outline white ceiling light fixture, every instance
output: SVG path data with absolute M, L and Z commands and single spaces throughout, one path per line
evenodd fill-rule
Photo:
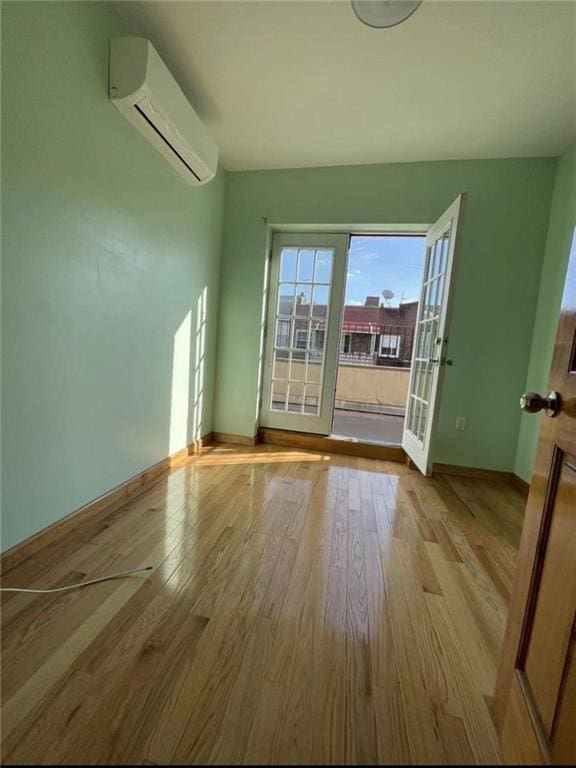
M 351 4 L 354 12 L 358 19 L 368 26 L 375 28 L 386 28 L 393 27 L 400 24 L 410 17 L 418 8 L 421 4 L 423 0 L 351 0 Z

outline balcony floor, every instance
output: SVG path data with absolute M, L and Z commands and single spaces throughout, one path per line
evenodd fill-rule
M 353 438 L 362 441 L 401 445 L 404 420 L 404 415 L 394 415 L 362 412 L 339 409 L 335 409 L 333 425 L 332 436 Z

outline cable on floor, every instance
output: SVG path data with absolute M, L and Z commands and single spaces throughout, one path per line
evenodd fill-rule
M 79 588 L 118 578 L 122 578 L 135 573 L 153 570 L 154 565 L 149 565 L 145 567 L 137 568 L 91 580 L 57 588 L 30 588 L 4 587 L 0 588 L 0 592 L 35 593 L 41 593 L 43 594 L 61 592 Z

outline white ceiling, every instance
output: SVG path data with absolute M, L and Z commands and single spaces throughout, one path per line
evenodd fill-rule
M 559 155 L 576 134 L 576 2 L 548 0 L 482 2 L 425 0 L 419 10 L 401 26 L 379 31 L 360 24 L 345 0 L 198 2 L 122 2 L 116 4 L 130 31 L 150 38 L 218 142 L 223 165 L 230 170 L 469 158 Z

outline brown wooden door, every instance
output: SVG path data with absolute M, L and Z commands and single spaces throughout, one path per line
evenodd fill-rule
M 531 417 L 542 419 L 537 456 L 528 501 L 518 560 L 516 577 L 495 697 L 495 708 L 505 760 L 514 763 L 539 763 L 576 764 L 576 236 L 575 232 L 555 344 L 549 387 L 561 395 L 561 411 L 553 418 L 542 413 Z

